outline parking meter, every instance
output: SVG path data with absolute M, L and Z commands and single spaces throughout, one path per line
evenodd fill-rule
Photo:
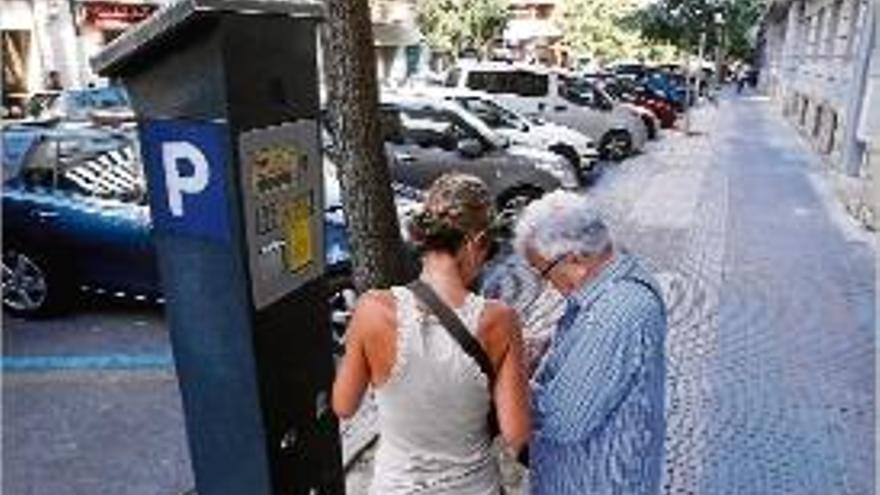
M 154 235 L 198 494 L 331 494 L 344 492 L 338 426 L 329 405 L 333 373 L 332 344 L 322 283 L 324 269 L 322 165 L 320 151 L 316 28 L 323 11 L 318 2 L 265 0 L 183 0 L 162 10 L 106 48 L 92 62 L 99 74 L 122 80 L 131 98 L 138 120 L 141 153 L 147 176 Z

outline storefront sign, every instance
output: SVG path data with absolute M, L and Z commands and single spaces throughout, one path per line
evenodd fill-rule
M 105 1 L 91 1 L 82 4 L 82 18 L 85 23 L 93 24 L 102 28 L 113 28 L 119 26 L 131 25 L 139 22 L 150 16 L 158 7 L 154 4 L 144 3 L 124 3 Z

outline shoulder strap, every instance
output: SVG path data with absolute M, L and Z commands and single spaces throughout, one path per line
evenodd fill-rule
M 666 309 L 665 304 L 665 300 L 661 291 L 655 284 L 649 281 L 637 276 L 629 275 L 621 279 L 621 280 L 635 283 L 644 287 L 652 293 L 657 299 L 660 303 L 662 311 L 665 315 Z
M 482 371 L 488 378 L 490 389 L 494 388 L 495 374 L 491 361 L 479 342 L 470 332 L 451 308 L 441 300 L 434 290 L 423 281 L 417 279 L 406 286 L 416 295 L 419 300 L 429 308 L 440 321 L 441 325 L 459 345 L 465 353 L 475 360 Z

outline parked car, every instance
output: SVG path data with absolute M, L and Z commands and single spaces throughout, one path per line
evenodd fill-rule
M 621 61 L 608 66 L 609 71 L 617 76 L 631 80 L 639 80 L 645 77 L 651 70 L 651 68 L 640 62 L 632 61 Z
M 549 191 L 559 188 L 577 188 L 579 184 L 575 171 L 566 160 L 551 152 L 513 144 L 506 138 L 494 132 L 478 118 L 458 105 L 443 99 L 384 94 L 380 104 L 383 133 L 390 159 L 392 180 L 424 190 L 440 175 L 454 171 L 469 173 L 479 177 L 485 182 L 496 200 L 498 209 L 506 215 L 516 215 L 525 204 Z
M 593 80 L 587 78 L 579 77 L 570 80 L 569 85 L 569 92 L 573 95 L 594 94 L 603 99 L 609 100 L 629 111 L 638 118 L 642 122 L 647 139 L 656 139 L 659 135 L 659 121 L 652 111 L 628 101 L 621 100 L 614 97 L 605 91 L 601 85 L 597 85 Z
M 445 84 L 449 87 L 481 91 L 491 94 L 503 105 L 531 117 L 535 116 L 548 121 L 571 127 L 588 135 L 596 141 L 603 158 L 619 160 L 643 149 L 647 136 L 647 130 L 642 119 L 631 110 L 615 103 L 605 95 L 586 85 L 577 84 L 577 78 L 564 72 L 535 66 L 500 63 L 461 63 L 450 71 Z
M 67 153 L 78 135 L 47 129 L 16 168 L 4 162 L 5 175 L 2 192 L 3 216 L 2 290 L 3 306 L 9 313 L 24 317 L 47 316 L 65 308 L 79 290 L 84 287 L 107 293 L 146 299 L 158 299 L 161 295 L 142 171 L 134 140 L 124 147 L 85 158 L 76 153 Z M 328 162 L 325 167 L 325 250 L 332 291 L 328 297 L 335 298 L 351 284 L 348 280 L 349 244 L 340 202 L 334 167 Z M 417 191 L 408 188 L 405 196 L 398 193 L 397 202 L 401 214 L 410 212 L 419 200 Z
M 25 111 L 26 121 L 43 123 L 52 122 L 59 122 L 67 125 L 85 122 L 92 122 L 103 125 L 110 124 L 117 124 L 134 121 L 135 117 L 126 93 L 122 87 L 110 85 L 99 87 L 59 91 L 46 90 L 37 92 L 29 98 Z
M 509 139 L 513 144 L 542 149 L 556 154 L 566 159 L 576 171 L 582 184 L 591 180 L 599 173 L 601 166 L 598 152 L 592 139 L 584 134 L 568 127 L 548 122 L 536 117 L 530 118 L 497 103 L 488 95 L 476 91 L 442 88 L 431 88 L 418 91 L 414 94 L 426 94 L 452 101 L 476 116 L 495 132 Z
M 619 78 L 613 75 L 605 74 L 592 74 L 584 77 L 593 82 L 612 97 L 620 101 L 624 101 L 641 107 L 652 112 L 657 119 L 660 127 L 666 129 L 674 127 L 677 118 L 677 114 L 673 106 L 665 100 L 656 96 L 641 84 L 629 78 Z
M 657 71 L 648 74 L 642 79 L 638 81 L 651 91 L 654 95 L 663 99 L 670 103 L 678 112 L 683 112 L 686 108 L 694 103 L 696 98 L 694 93 L 688 90 L 685 77 L 681 75 Z

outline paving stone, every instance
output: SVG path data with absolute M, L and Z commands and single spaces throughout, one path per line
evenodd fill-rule
M 667 432 L 663 494 L 728 495 L 866 495 L 874 492 L 874 252 L 869 244 L 845 236 L 828 211 L 840 207 L 823 201 L 814 188 L 817 162 L 792 130 L 761 99 L 726 99 L 718 107 L 706 106 L 693 113 L 695 137 L 669 132 L 643 154 L 612 167 L 588 193 L 603 210 L 618 242 L 650 262 L 663 288 L 669 310 L 667 409 Z M 520 309 L 533 299 L 540 286 L 521 268 L 506 266 L 506 277 L 499 277 L 498 290 Z M 559 305 L 559 297 L 547 296 L 526 315 L 527 333 L 537 339 L 551 330 Z M 506 461 L 508 493 L 526 493 L 527 476 Z

